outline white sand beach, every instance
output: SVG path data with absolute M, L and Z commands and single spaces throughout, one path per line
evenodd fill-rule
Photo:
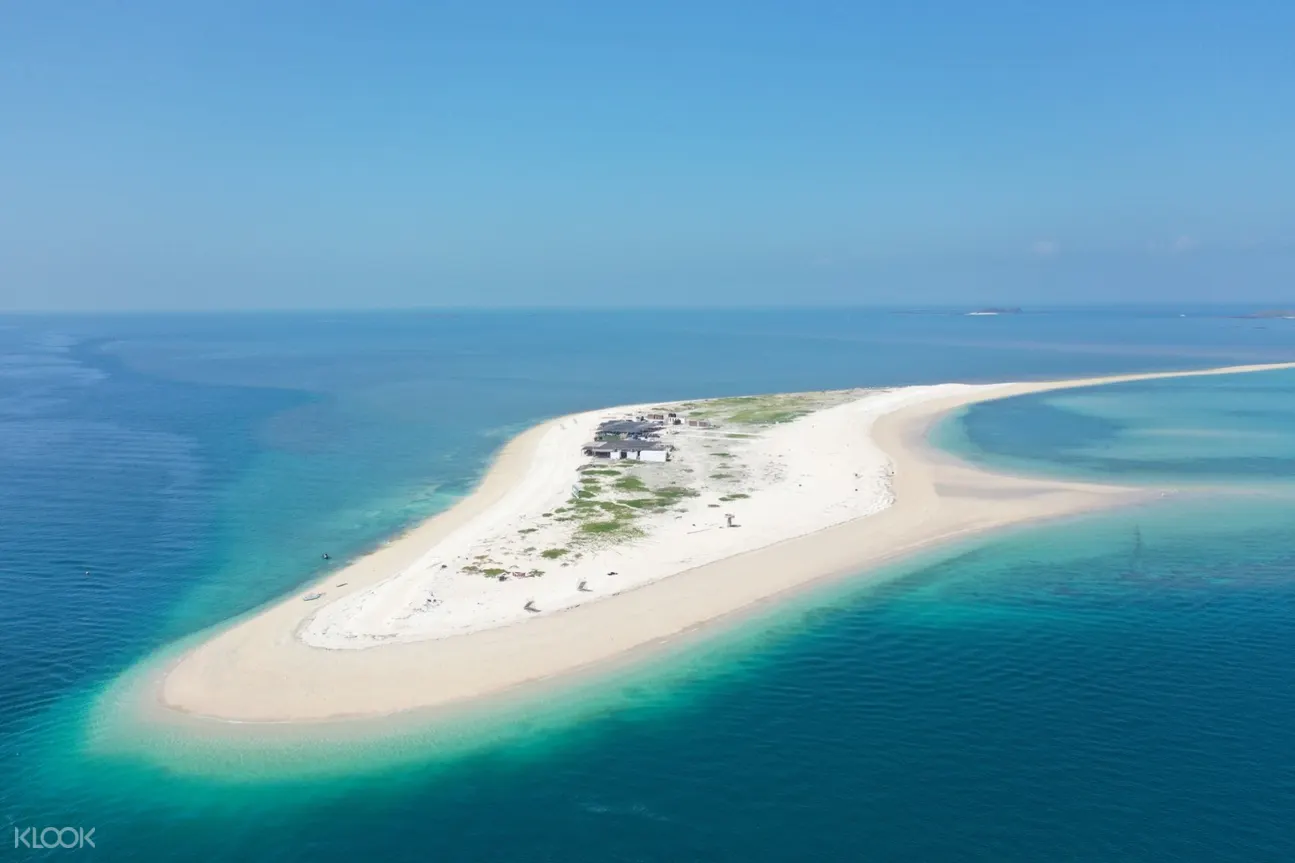
M 791 413 L 789 403 L 809 412 L 793 421 L 776 423 L 718 422 L 711 427 L 665 426 L 658 439 L 671 448 L 669 463 L 599 460 L 582 455 L 582 445 L 593 441 L 599 422 L 644 415 L 645 410 L 689 415 L 677 405 L 638 405 L 583 413 L 550 422 L 536 442 L 528 463 L 507 494 L 433 546 L 411 566 L 376 585 L 320 608 L 299 630 L 307 645 L 335 649 L 364 649 L 378 644 L 447 637 L 516 623 L 602 599 L 678 573 L 877 512 L 891 504 L 890 461 L 870 438 L 872 422 L 904 405 L 957 396 L 977 388 L 947 385 L 696 403 L 693 413 L 759 416 Z
M 528 430 L 505 447 L 475 492 L 450 509 L 327 578 L 227 628 L 180 656 L 157 684 L 163 710 L 224 722 L 305 722 L 379 716 L 500 694 L 522 684 L 588 669 L 828 577 L 852 574 L 934 543 L 1031 520 L 1059 517 L 1142 498 L 1157 491 L 990 473 L 930 449 L 924 435 L 938 417 L 974 402 L 1054 389 L 1189 375 L 1237 373 L 1295 366 L 1288 364 L 1019 384 L 925 386 L 629 406 L 562 417 Z M 670 461 L 641 462 L 593 457 L 584 452 L 602 421 L 665 414 L 678 413 L 655 437 Z

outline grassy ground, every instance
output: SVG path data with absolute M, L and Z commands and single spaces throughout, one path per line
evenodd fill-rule
M 573 534 L 569 548 L 549 549 L 540 555 L 553 560 L 570 552 L 576 558 L 583 543 L 620 541 L 644 535 L 638 521 L 647 514 L 677 511 L 684 499 L 698 497 L 700 493 L 683 485 L 674 484 L 637 462 L 601 462 L 581 467 L 571 499 L 544 516 L 559 522 L 570 522 Z M 684 412 L 689 419 L 708 419 L 718 427 L 714 433 L 702 432 L 703 437 L 697 453 L 703 457 L 713 456 L 719 461 L 695 466 L 710 479 L 723 482 L 729 490 L 717 499 L 725 503 L 750 497 L 742 489 L 744 473 L 739 451 L 707 451 L 712 443 L 731 438 L 730 448 L 741 448 L 741 440 L 759 437 L 759 427 L 788 422 L 856 396 L 854 391 L 833 392 L 742 396 L 673 405 L 659 410 Z M 679 465 L 673 475 L 694 474 L 693 466 Z
M 811 394 L 779 394 L 775 395 L 733 397 L 692 404 L 687 411 L 689 418 L 706 419 L 723 423 L 742 425 L 764 425 L 787 422 L 808 414 L 818 407 L 820 401 Z
M 769 425 L 788 422 L 806 415 L 816 410 L 838 404 L 858 396 L 859 390 L 836 391 L 742 396 L 679 404 L 666 409 L 684 412 L 689 419 L 707 419 L 721 424 L 738 425 Z
M 551 516 L 556 521 L 575 522 L 574 542 L 601 540 L 623 540 L 643 535 L 643 530 L 634 523 L 645 514 L 665 512 L 675 507 L 685 498 L 696 497 L 699 493 L 683 486 L 671 485 L 653 488 L 641 478 L 610 470 L 584 470 L 577 489 L 564 506 L 554 509 Z M 550 549 L 540 555 L 552 559 L 566 553 L 569 549 Z M 602 482 L 610 477 L 611 483 Z

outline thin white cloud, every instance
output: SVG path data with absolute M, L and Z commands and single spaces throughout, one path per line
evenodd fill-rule
M 1042 239 L 1036 241 L 1032 246 L 1032 250 L 1035 255 L 1042 257 L 1050 257 L 1059 254 L 1061 247 L 1059 243 L 1055 240 L 1047 239 Z

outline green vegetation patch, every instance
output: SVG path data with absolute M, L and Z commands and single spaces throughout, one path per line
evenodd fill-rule
M 617 489 L 623 491 L 646 491 L 648 487 L 640 478 L 633 476 L 623 476 L 613 482 L 613 486 Z
M 811 410 L 807 408 L 803 409 L 788 408 L 784 409 L 771 409 L 744 411 L 730 417 L 730 421 L 735 423 L 764 425 L 782 423 L 790 421 L 809 414 Z
M 692 489 L 679 486 L 669 486 L 654 490 L 653 492 L 663 505 L 667 505 L 672 504 L 686 498 L 698 497 L 700 493 Z
M 700 404 L 691 403 L 680 408 L 688 411 L 689 418 L 706 419 L 729 416 L 733 412 L 747 408 L 752 405 L 757 404 L 765 397 L 759 396 L 743 396 L 709 400 Z
M 603 536 L 615 536 L 622 538 L 633 536 L 640 536 L 644 533 L 628 519 L 615 519 L 608 521 L 596 521 L 583 523 L 579 530 L 584 534 Z
M 541 552 L 540 556 L 546 559 L 557 559 L 569 553 L 571 549 L 565 548 L 552 548 Z
M 727 422 L 750 425 L 766 425 L 786 422 L 808 414 L 815 408 L 816 402 L 812 396 L 796 394 L 777 394 L 773 395 L 747 396 L 719 399 L 708 402 L 698 411 L 693 411 L 690 415 L 699 418 L 718 417 Z
M 725 502 L 749 498 L 751 495 L 744 493 L 734 493 L 722 496 L 718 500 Z
M 640 515 L 651 512 L 685 511 L 676 507 L 685 499 L 699 496 L 699 492 L 680 485 L 652 488 L 641 478 L 627 470 L 596 470 L 597 475 L 612 477 L 609 486 L 588 475 L 596 471 L 585 471 L 570 499 L 564 505 L 553 510 L 554 515 L 561 513 L 554 521 L 574 521 L 576 538 L 621 540 L 644 535 L 644 531 L 634 523 Z M 550 549 L 540 555 L 553 560 L 571 549 Z M 572 559 L 579 557 L 578 553 L 572 553 Z

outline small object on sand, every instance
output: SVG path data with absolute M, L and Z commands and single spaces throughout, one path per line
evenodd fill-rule
M 725 516 L 727 522 L 726 526 L 730 528 L 735 527 L 733 522 L 735 515 L 730 513 L 726 513 Z
M 508 575 L 506 574 L 502 574 L 498 576 L 498 581 L 502 582 L 508 580 Z
M 618 571 L 610 571 L 606 574 L 609 576 L 613 576 L 618 575 Z
M 535 600 L 529 600 L 524 606 L 524 610 L 533 613 L 538 613 L 538 609 L 535 605 Z
M 322 559 L 325 560 L 329 560 L 331 556 L 327 553 L 323 553 L 322 555 Z
M 442 564 L 440 568 L 442 569 L 446 569 L 447 567 L 447 565 L 446 564 Z
M 578 585 L 578 590 L 584 592 L 589 592 L 589 588 L 587 586 L 587 580 L 581 580 Z
M 336 587 L 342 587 L 347 586 L 348 582 L 337 583 Z
M 312 601 L 317 600 L 323 596 L 323 594 L 318 592 L 314 592 L 306 595 L 303 597 L 303 601 Z

